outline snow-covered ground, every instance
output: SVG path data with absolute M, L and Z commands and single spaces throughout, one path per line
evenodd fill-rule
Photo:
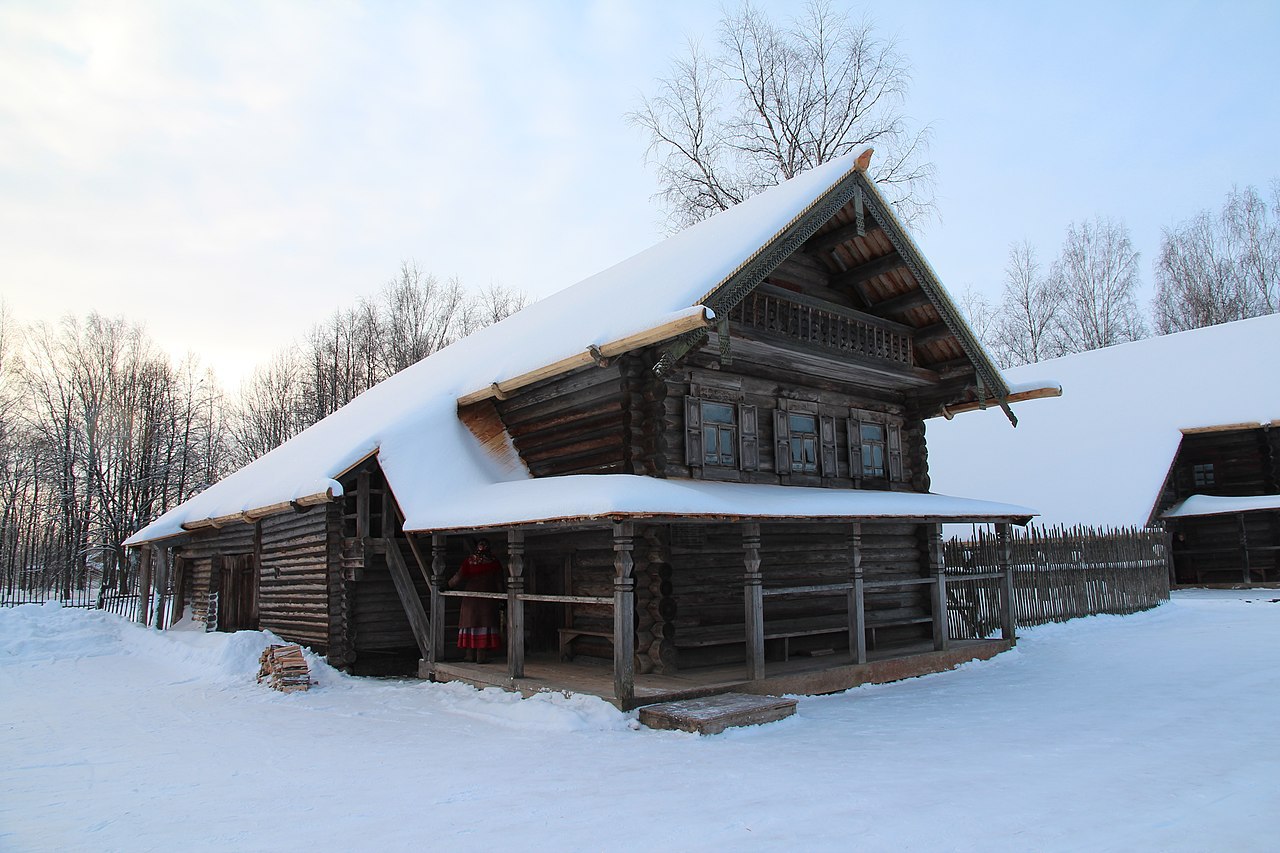
M 1280 592 L 1179 592 L 1165 607 L 1129 617 L 1098 617 L 1027 630 L 1014 651 L 949 673 L 801 700 L 797 715 L 783 722 L 706 737 L 649 730 L 599 700 L 548 695 L 525 701 L 495 690 L 347 677 L 311 659 L 318 685 L 307 693 L 281 694 L 253 683 L 265 634 L 156 633 L 103 613 L 33 605 L 0 612 L 0 850 L 461 850 L 493 848 L 567 850 L 1275 850 L 1280 836 L 1280 740 L 1274 732 L 1280 693 Z

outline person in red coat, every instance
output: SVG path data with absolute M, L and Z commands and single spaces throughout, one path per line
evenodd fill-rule
M 487 664 L 491 651 L 501 648 L 501 636 L 498 600 L 490 598 L 462 598 L 461 603 L 457 644 L 464 652 L 464 660 Z M 449 581 L 450 588 L 471 592 L 502 592 L 502 564 L 491 554 L 488 539 L 479 539 L 472 554 L 464 560 L 459 570 Z

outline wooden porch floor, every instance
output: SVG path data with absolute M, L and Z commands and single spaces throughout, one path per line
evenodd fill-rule
M 561 662 L 554 653 L 527 657 L 524 678 L 510 679 L 505 658 L 497 658 L 484 665 L 457 661 L 437 663 L 433 675 L 424 660 L 420 665 L 420 675 L 439 681 L 462 681 L 478 687 L 496 686 L 528 696 L 541 692 L 567 692 L 598 696 L 625 710 L 644 705 L 732 692 L 741 692 L 772 695 L 833 693 L 866 683 L 882 683 L 952 669 L 966 661 L 989 658 L 1011 647 L 1014 643 L 1002 640 L 953 641 L 949 649 L 935 652 L 930 641 L 869 650 L 867 663 L 858 665 L 846 654 L 767 662 L 765 679 L 748 680 L 744 663 L 690 669 L 667 675 L 636 674 L 634 701 L 624 703 L 613 696 L 613 674 L 611 661 L 580 656 L 571 662 Z

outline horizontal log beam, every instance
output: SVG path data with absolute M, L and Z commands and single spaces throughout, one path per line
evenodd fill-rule
M 1036 399 L 1051 398 L 1063 396 L 1061 386 L 1048 386 L 1010 394 L 1004 401 L 1010 404 Z M 989 398 L 984 402 L 974 401 L 953 405 L 944 405 L 939 413 L 949 421 L 955 414 L 998 406 L 1000 402 L 994 398 Z
M 872 310 L 882 316 L 887 315 L 900 314 L 913 308 L 930 304 L 929 296 L 922 290 L 918 288 L 872 305 Z
M 833 287 L 855 287 L 885 273 L 906 266 L 904 261 L 895 251 L 891 253 L 847 270 L 832 277 L 831 283 Z
M 813 237 L 804 245 L 803 250 L 812 254 L 825 254 L 853 238 L 861 236 L 875 228 L 879 227 L 872 218 L 866 217 L 864 230 L 860 234 L 856 222 L 851 222 L 833 230 Z
M 912 336 L 913 344 L 917 346 L 930 343 L 937 340 L 950 336 L 953 334 L 945 323 L 937 323 L 917 330 Z

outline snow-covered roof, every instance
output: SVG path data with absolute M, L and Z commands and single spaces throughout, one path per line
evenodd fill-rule
M 1018 406 L 1019 425 L 1013 432 L 996 412 L 978 412 L 928 423 L 932 486 L 985 498 L 998 498 L 1037 507 L 1046 523 L 1145 525 L 1181 441 L 1182 431 L 1225 424 L 1271 421 L 1280 417 L 1280 384 L 1275 375 L 1280 359 L 1280 315 L 1272 315 L 1125 344 L 1008 370 L 1004 373 L 1011 388 L 1034 382 L 1059 382 L 1065 391 L 1060 399 L 1030 400 Z
M 704 305 L 722 285 L 865 165 L 871 149 L 864 148 L 799 175 L 462 340 L 366 391 L 346 406 L 153 522 L 126 541 L 131 545 L 183 533 L 183 525 L 233 517 L 307 497 L 341 494 L 337 478 L 374 453 L 412 530 L 440 529 L 456 522 L 463 493 L 473 494 L 476 506 L 494 507 L 498 494 L 509 508 L 508 520 L 533 516 L 542 510 L 519 502 L 549 500 L 548 485 L 513 485 L 531 476 L 511 453 L 505 461 L 485 452 L 458 417 L 457 401 L 581 358 L 594 346 L 609 355 L 609 347 L 622 348 L 641 335 L 664 340 L 710 322 L 714 313 Z M 626 493 L 641 486 L 631 478 L 608 481 L 597 475 L 598 491 L 590 493 L 598 510 L 586 511 L 587 493 L 580 491 L 576 510 L 570 492 L 558 495 L 556 512 L 576 516 L 635 507 L 650 513 L 675 493 L 646 490 L 644 500 Z M 724 514 L 751 516 L 763 505 L 755 491 L 741 490 L 702 494 L 700 499 Z M 727 496 L 736 495 L 742 504 L 734 511 Z M 1016 506 L 1014 516 L 1029 512 Z M 498 517 L 486 510 L 486 521 Z
M 1242 496 L 1212 496 L 1196 494 L 1190 496 L 1172 507 L 1161 516 L 1165 518 L 1179 518 L 1273 510 L 1280 510 L 1280 495 Z

